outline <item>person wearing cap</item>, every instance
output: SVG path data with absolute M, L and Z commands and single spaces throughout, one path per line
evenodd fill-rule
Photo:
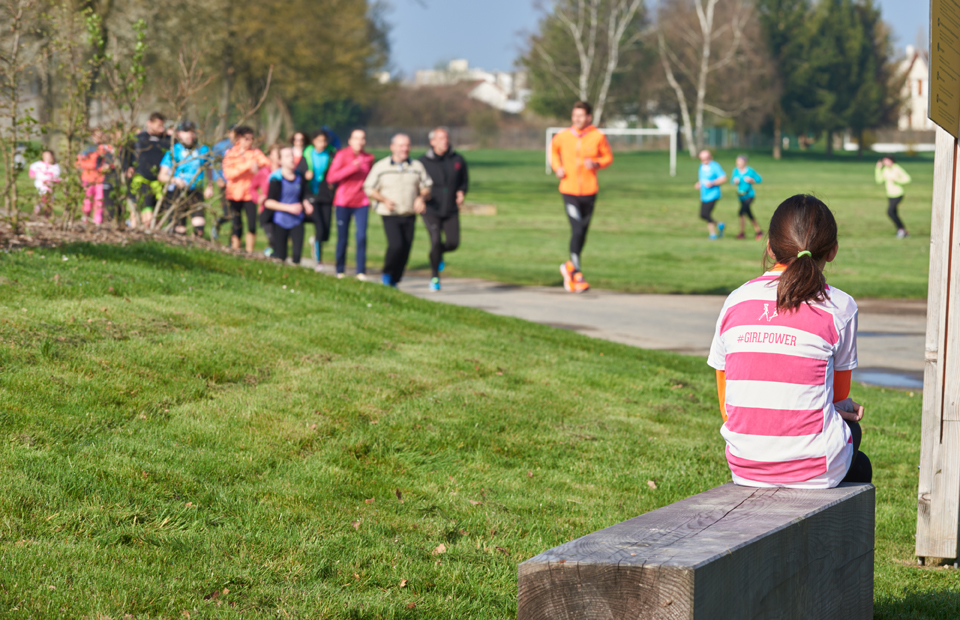
M 196 236 L 202 236 L 204 231 L 205 217 L 204 201 L 213 197 L 213 189 L 210 183 L 211 171 L 211 149 L 204 145 L 197 145 L 196 126 L 192 121 L 184 121 L 178 126 L 176 135 L 177 141 L 165 155 L 160 165 L 158 180 L 166 186 L 164 202 L 174 208 L 177 219 L 175 229 L 178 234 L 186 234 L 186 214 L 190 212 L 191 222 Z
M 158 168 L 164 156 L 171 147 L 171 138 L 166 127 L 166 118 L 159 112 L 154 112 L 149 117 L 145 130 L 137 135 L 134 142 L 125 149 L 124 162 L 127 177 L 130 181 L 130 190 L 129 198 L 131 210 L 139 213 L 144 227 L 148 227 L 158 199 L 162 185 L 158 181 Z

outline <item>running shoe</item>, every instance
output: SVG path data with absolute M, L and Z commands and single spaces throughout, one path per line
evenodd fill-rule
M 341 272 L 340 272 L 336 274 L 337 279 L 343 279 L 345 276 L 345 274 Z
M 211 229 L 211 240 L 213 241 L 217 241 L 219 237 L 219 233 L 218 226 L 213 226 Z
M 717 234 L 710 234 L 709 237 L 710 240 L 716 240 L 719 238 Z
M 430 282 L 429 289 L 432 292 L 438 292 L 441 290 L 440 279 L 437 277 L 433 277 Z
M 572 278 L 572 292 L 577 293 L 582 293 L 587 291 L 591 286 L 586 282 L 582 273 L 577 271 Z
M 318 262 L 314 267 L 314 271 L 318 273 L 323 273 L 325 272 L 325 268 L 323 264 Z
M 718 236 L 719 237 L 723 238 L 725 229 L 726 226 L 724 222 L 720 222 L 717 224 Z
M 742 232 L 737 235 L 736 239 L 741 240 L 745 239 L 745 233 Z
M 762 231 L 755 233 L 755 240 L 762 240 L 764 235 L 763 231 Z
M 359 273 L 357 274 L 356 275 L 356 279 L 362 282 L 367 282 L 368 278 L 365 273 Z
M 896 235 L 898 239 L 903 239 L 909 236 L 909 235 L 905 229 L 899 229 Z
M 572 284 L 574 275 L 576 272 L 574 264 L 569 260 L 559 266 L 560 272 L 563 278 L 565 291 L 574 292 Z
M 443 272 L 445 267 L 445 261 L 441 261 L 438 267 L 438 271 Z
M 273 250 L 271 247 L 267 247 L 263 252 L 265 256 L 269 258 L 273 255 Z
M 382 274 L 381 279 L 381 283 L 386 286 L 391 286 L 393 285 L 391 276 L 388 274 Z M 359 277 L 360 273 L 359 275 L 358 273 L 358 279 Z

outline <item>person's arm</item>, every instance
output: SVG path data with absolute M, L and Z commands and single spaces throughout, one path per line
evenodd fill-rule
M 883 172 L 883 168 L 878 165 L 875 169 L 875 180 L 876 184 L 884 184 L 885 180 Z
M 741 179 L 739 169 L 735 169 L 731 174 L 730 183 L 735 186 L 739 185 Z
M 599 157 L 595 161 L 597 169 L 602 169 L 610 166 L 613 162 L 613 155 L 612 150 L 606 136 L 603 136 L 598 146 Z
M 364 190 L 369 198 L 378 202 L 387 208 L 387 210 L 393 212 L 396 206 L 394 202 L 380 193 L 378 190 L 372 187 L 368 189 L 365 185 Z
M 725 391 L 726 387 L 725 382 L 725 371 L 721 370 L 716 370 L 716 376 L 719 405 L 722 418 L 725 423 L 729 419 L 725 408 Z
M 353 166 L 346 164 L 346 155 L 341 155 L 342 151 L 334 156 L 327 173 L 327 181 L 330 183 L 338 183 L 349 177 L 354 171 Z
M 232 182 L 248 172 L 249 165 L 245 163 L 241 157 L 233 156 L 228 152 L 225 156 L 222 163 L 223 176 L 228 182 Z
M 561 134 L 555 134 L 551 142 L 551 167 L 553 171 L 558 178 L 563 179 L 566 175 L 561 156 L 561 150 L 558 138 Z
M 897 175 L 898 175 L 897 182 L 902 185 L 911 184 L 912 180 L 911 176 L 901 167 L 898 165 L 896 169 Z
M 466 161 L 461 158 L 462 165 L 461 172 L 461 181 L 456 192 L 456 203 L 458 207 L 462 206 L 465 200 L 465 197 L 468 191 L 469 182 L 468 167 Z
M 170 181 L 172 170 L 172 160 L 171 151 L 169 151 L 163 155 L 158 172 L 157 178 L 161 183 L 165 184 Z
M 762 182 L 762 178 L 754 169 L 751 174 L 753 184 L 761 184 Z
M 269 185 L 268 196 L 264 203 L 265 208 L 267 209 L 289 213 L 295 215 L 301 214 L 303 210 L 303 206 L 299 202 L 290 204 L 280 202 L 281 192 L 281 179 L 271 179 Z

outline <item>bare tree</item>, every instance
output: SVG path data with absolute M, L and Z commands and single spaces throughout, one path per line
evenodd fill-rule
M 532 54 L 526 59 L 525 64 L 538 61 L 549 74 L 572 95 L 584 101 L 594 101 L 594 122 L 600 126 L 610 92 L 611 84 L 620 64 L 623 51 L 636 43 L 640 37 L 639 19 L 642 15 L 643 0 L 557 0 L 543 25 L 544 30 L 551 28 L 551 18 L 561 25 L 566 37 L 563 45 L 573 47 L 576 51 L 575 66 L 568 65 L 550 43 L 550 33 L 543 32 L 531 38 Z
M 723 118 L 738 118 L 746 112 L 768 106 L 770 99 L 760 87 L 769 68 L 761 46 L 757 46 L 756 18 L 751 0 L 661 0 L 658 13 L 657 36 L 659 56 L 668 83 L 675 95 L 680 111 L 683 134 L 692 157 L 704 146 L 704 113 Z
M 19 234 L 21 223 L 17 179 L 17 166 L 18 142 L 26 131 L 35 121 L 29 113 L 22 110 L 22 82 L 24 73 L 33 63 L 32 58 L 28 57 L 26 42 L 31 30 L 36 27 L 34 10 L 38 0 L 4 0 L 0 5 L 0 23 L 5 33 L 0 46 L 0 99 L 5 105 L 6 126 L 0 129 L 0 146 L 3 152 L 4 172 L 4 205 L 14 234 Z

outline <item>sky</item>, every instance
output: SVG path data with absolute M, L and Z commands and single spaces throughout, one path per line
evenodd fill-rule
M 429 69 L 455 58 L 467 58 L 471 66 L 491 70 L 511 70 L 523 46 L 523 33 L 533 31 L 536 27 L 540 13 L 535 4 L 536 0 L 391 0 L 387 20 L 392 26 L 391 38 L 393 73 L 400 72 L 410 80 L 417 69 Z M 895 45 L 898 52 L 916 41 L 918 29 L 928 30 L 929 24 L 929 8 L 927 0 L 874 0 L 882 7 L 884 18 L 893 28 Z

